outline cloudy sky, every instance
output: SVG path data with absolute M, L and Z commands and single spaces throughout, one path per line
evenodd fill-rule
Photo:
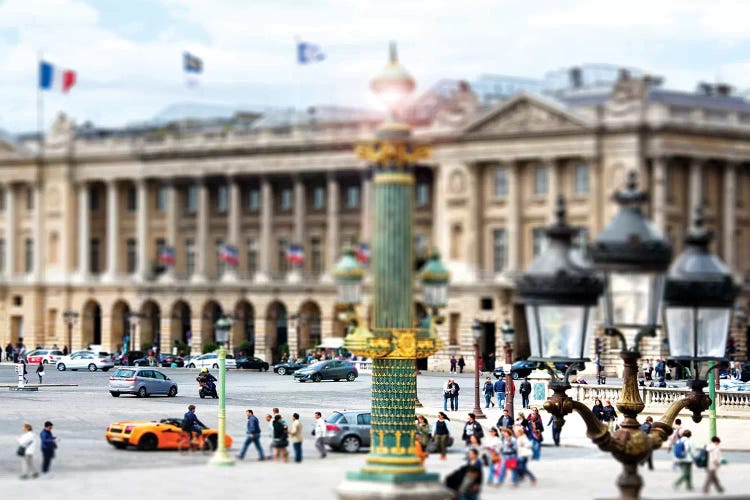
M 692 89 L 699 80 L 726 80 L 741 89 L 750 89 L 750 2 L 722 0 L 703 1 L 499 0 L 235 0 L 0 0 L 0 128 L 16 132 L 36 129 L 37 62 L 40 55 L 57 66 L 77 70 L 79 82 L 68 96 L 51 91 L 44 94 L 46 124 L 62 109 L 79 122 L 89 120 L 99 125 L 114 126 L 150 119 L 170 104 L 191 102 L 240 108 L 267 106 L 304 107 L 313 104 L 377 107 L 367 88 L 369 78 L 385 63 L 388 40 L 398 41 L 400 58 L 424 89 L 440 78 L 461 78 L 471 80 L 484 73 L 541 78 L 546 71 L 584 63 L 608 63 L 637 67 L 665 77 L 669 87 Z M 320 44 L 328 58 L 323 63 L 299 67 L 295 59 L 295 37 Z M 205 70 L 197 87 L 187 87 L 180 57 L 186 49 L 204 59 Z

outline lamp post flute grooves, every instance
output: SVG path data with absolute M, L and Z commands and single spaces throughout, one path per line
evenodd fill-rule
M 344 346 L 352 352 L 373 359 L 372 390 L 371 444 L 365 466 L 356 472 L 351 472 L 337 490 L 339 498 L 352 499 L 448 499 L 451 494 L 439 483 L 439 475 L 427 473 L 416 454 L 415 441 L 415 402 L 416 392 L 415 359 L 429 356 L 439 348 L 432 320 L 428 328 L 415 326 L 414 315 L 412 235 L 413 218 L 414 162 L 429 156 L 429 147 L 412 145 L 409 126 L 396 121 L 396 107 L 401 99 L 415 88 L 415 82 L 397 60 L 395 46 L 392 44 L 389 62 L 381 73 L 372 80 L 372 89 L 386 100 L 390 111 L 390 119 L 380 127 L 373 143 L 357 146 L 357 156 L 367 160 L 372 171 L 375 196 L 375 213 L 372 260 L 373 284 L 373 305 L 372 326 L 366 325 L 355 311 L 361 297 L 362 270 L 349 248 L 338 262 L 335 273 L 338 290 L 338 303 L 349 307 L 342 316 L 351 324 Z M 448 276 L 438 261 L 431 267 L 426 265 L 423 274 L 423 304 L 434 309 L 445 304 Z
M 624 467 L 616 482 L 623 500 L 639 499 L 643 484 L 637 465 L 671 436 L 673 422 L 681 410 L 688 409 L 697 424 L 712 401 L 704 392 L 707 382 L 699 378 L 701 362 L 723 360 L 733 304 L 739 290 L 726 266 L 708 250 L 712 234 L 703 227 L 702 212 L 697 208 L 694 224 L 685 238 L 686 248 L 670 267 L 671 247 L 641 213 L 640 206 L 646 199 L 646 193 L 638 190 L 636 175 L 630 173 L 626 190 L 616 192 L 615 199 L 621 206 L 620 211 L 593 243 L 591 249 L 594 268 L 574 254 L 571 243 L 575 229 L 566 223 L 564 200 L 559 201 L 557 222 L 547 228 L 548 250 L 537 258 L 518 280 L 517 289 L 526 312 L 532 360 L 542 362 L 554 377 L 549 387 L 554 391 L 543 406 L 554 416 L 558 426 L 562 426 L 566 415 L 576 411 L 586 423 L 588 437 L 602 450 L 610 452 Z M 616 407 L 624 416 L 621 429 L 613 433 L 599 421 L 587 406 L 567 396 L 569 372 L 587 359 L 593 328 L 593 308 L 603 290 L 603 327 L 607 335 L 619 338 L 624 369 L 622 393 Z M 659 328 L 658 313 L 662 299 L 664 303 L 664 325 L 667 329 L 672 361 L 694 364 L 695 379 L 688 382 L 691 392 L 671 405 L 648 434 L 641 430 L 637 417 L 645 408 L 637 384 L 641 340 L 654 336 Z M 570 367 L 562 381 L 548 364 L 557 361 L 568 362 Z M 629 348 L 624 331 L 630 331 L 635 335 Z

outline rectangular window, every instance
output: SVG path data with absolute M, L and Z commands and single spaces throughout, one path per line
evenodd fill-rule
M 588 165 L 582 164 L 575 166 L 574 183 L 574 192 L 577 194 L 585 194 L 589 193 L 589 170 Z
M 185 190 L 184 196 L 185 210 L 186 214 L 196 214 L 198 207 L 198 187 L 195 185 L 189 185 Z
M 508 169 L 505 167 L 496 167 L 494 171 L 494 197 L 497 199 L 505 199 L 508 194 Z
M 217 188 L 216 208 L 217 212 L 222 214 L 227 212 L 228 208 L 228 188 L 226 185 L 222 185 Z
M 429 183 L 425 182 L 417 183 L 416 192 L 416 203 L 417 207 L 423 207 L 429 204 L 430 200 L 430 187 Z
M 502 272 L 506 266 L 507 242 L 507 234 L 505 229 L 495 229 L 493 232 L 493 270 L 495 273 Z
M 6 208 L 6 192 L 4 189 L 0 189 L 0 210 L 4 211 Z
M 292 190 L 289 188 L 283 188 L 280 193 L 280 197 L 279 201 L 280 205 L 280 209 L 283 211 L 287 211 L 291 210 L 292 206 Z
M 193 238 L 185 238 L 185 272 L 187 276 L 191 276 L 195 273 L 196 255 L 195 243 Z
M 325 188 L 322 186 L 316 186 L 313 190 L 312 204 L 314 209 L 319 210 L 325 208 Z
M 428 241 L 427 237 L 423 234 L 418 233 L 414 235 L 413 243 L 414 245 L 414 257 L 419 258 L 423 258 L 427 256 L 428 245 Z
M 546 250 L 547 241 L 545 233 L 545 228 L 534 228 L 532 231 L 532 239 L 533 257 L 536 257 L 542 253 Z
M 137 209 L 137 191 L 134 186 L 130 186 L 127 190 L 126 201 L 127 199 L 127 210 L 130 212 L 135 212 Z
M 347 208 L 355 208 L 359 207 L 360 203 L 360 187 L 355 185 L 346 187 L 346 192 L 345 203 Z
M 310 238 L 310 267 L 312 272 L 316 275 L 321 273 L 323 269 L 323 260 L 322 241 L 319 236 L 315 236 Z
M 46 336 L 51 338 L 55 338 L 56 334 L 56 327 L 58 316 L 58 310 L 54 308 L 50 308 L 52 309 L 48 309 L 46 325 Z
M 25 272 L 29 273 L 33 271 L 33 247 L 34 243 L 32 238 L 26 238 L 24 243 L 25 253 L 25 257 L 24 261 L 25 265 Z
M 93 274 L 99 274 L 101 271 L 100 263 L 101 255 L 101 249 L 100 240 L 97 238 L 92 238 L 90 241 L 90 251 L 89 260 L 90 272 Z
M 168 190 L 167 186 L 161 185 L 157 188 L 156 197 L 156 209 L 157 213 L 165 213 L 167 209 L 167 204 Z
M 127 270 L 126 268 L 127 273 L 132 274 L 136 272 L 137 264 L 137 244 L 136 239 L 132 238 L 128 238 L 126 242 L 126 251 L 127 263 L 126 261 Z
M 278 268 L 281 273 L 286 273 L 289 269 L 289 264 L 286 258 L 286 256 L 288 245 L 288 240 L 285 238 L 279 238 L 277 243 L 278 253 Z
M 0 239 L 0 272 L 5 272 L 5 260 L 6 248 L 5 239 Z
M 247 243 L 247 271 L 252 274 L 256 273 L 258 268 L 258 243 L 257 239 L 253 236 L 248 238 Z
M 538 166 L 534 171 L 534 194 L 540 195 L 543 194 L 547 194 L 548 190 L 548 167 L 544 166 Z
M 26 190 L 26 202 L 27 210 L 31 212 L 34 208 L 34 188 L 30 187 L 29 186 Z
M 356 236 L 350 233 L 348 233 L 343 235 L 342 240 L 343 247 L 354 247 L 356 240 Z
M 459 345 L 459 339 L 460 317 L 460 313 L 450 313 L 449 318 L 449 345 Z
M 248 207 L 249 211 L 254 212 L 258 211 L 260 207 L 260 190 L 256 189 L 249 190 L 247 199 L 248 201 Z
M 89 209 L 91 212 L 95 212 L 99 210 L 100 201 L 99 198 L 99 191 L 93 186 L 89 188 L 88 195 Z

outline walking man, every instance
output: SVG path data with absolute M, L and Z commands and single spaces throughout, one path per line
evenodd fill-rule
M 464 427 L 462 438 L 465 442 L 467 447 L 471 445 L 471 437 L 473 436 L 477 439 L 477 443 L 481 445 L 481 440 L 484 436 L 483 430 L 481 425 L 475 420 L 475 413 L 468 413 L 468 420 Z
M 41 445 L 41 449 L 43 456 L 42 473 L 46 474 L 48 472 L 57 447 L 57 438 L 52 433 L 53 424 L 49 421 L 44 422 L 44 429 L 40 432 Z
M 709 492 L 710 485 L 713 484 L 719 493 L 723 493 L 724 489 L 718 479 L 717 473 L 722 461 L 722 456 L 720 448 L 720 441 L 719 437 L 715 436 L 711 439 L 711 443 L 707 445 L 706 450 L 708 453 L 708 461 L 706 467 L 707 474 L 703 489 L 703 494 L 708 494 Z
M 320 458 L 326 458 L 327 454 L 325 445 L 324 440 L 326 429 L 326 425 L 324 421 L 320 412 L 314 412 L 315 426 L 312 432 L 313 436 L 315 436 L 315 444 L 316 448 L 320 454 Z
M 458 411 L 459 396 L 460 388 L 459 384 L 455 380 L 451 380 L 451 388 L 450 386 L 451 394 L 451 411 Z
M 246 412 L 247 417 L 246 432 L 246 438 L 240 453 L 237 457 L 240 460 L 244 460 L 245 455 L 250 444 L 254 444 L 258 453 L 260 462 L 264 460 L 264 454 L 260 442 L 260 438 L 261 430 L 258 418 L 254 416 L 253 410 L 249 409 Z
M 291 437 L 294 454 L 294 461 L 299 464 L 302 460 L 303 428 L 301 423 L 299 419 L 299 414 L 294 412 L 292 416 Z
M 675 445 L 673 449 L 676 464 L 680 467 L 680 476 L 674 484 L 675 490 L 681 483 L 685 482 L 688 491 L 693 491 L 692 478 L 692 464 L 694 457 L 694 450 L 690 438 L 692 434 L 688 428 L 682 431 L 680 440 Z
M 529 398 L 531 391 L 531 385 L 526 376 L 521 384 L 520 383 L 519 391 L 522 397 L 522 408 L 529 408 Z
M 483 388 L 484 396 L 486 404 L 486 408 L 490 408 L 490 405 L 495 406 L 493 399 L 494 391 L 494 387 L 491 381 L 491 377 L 487 377 Z
M 498 378 L 495 382 L 493 387 L 497 397 L 498 404 L 498 408 L 504 408 L 506 400 L 506 381 L 502 378 Z

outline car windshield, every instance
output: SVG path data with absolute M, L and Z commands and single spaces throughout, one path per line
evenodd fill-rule
M 309 366 L 309 368 L 315 368 L 317 369 L 322 368 L 328 364 L 330 362 L 326 360 L 327 361 L 320 361 L 316 363 Z
M 335 412 L 328 417 L 324 420 L 328 423 L 334 424 L 339 423 L 346 423 L 346 419 L 343 414 L 338 412 Z
M 129 378 L 133 376 L 135 372 L 135 370 L 127 369 L 119 369 L 115 372 L 114 377 L 119 378 Z
M 227 354 L 226 357 L 228 359 L 234 359 L 234 356 L 231 354 Z

